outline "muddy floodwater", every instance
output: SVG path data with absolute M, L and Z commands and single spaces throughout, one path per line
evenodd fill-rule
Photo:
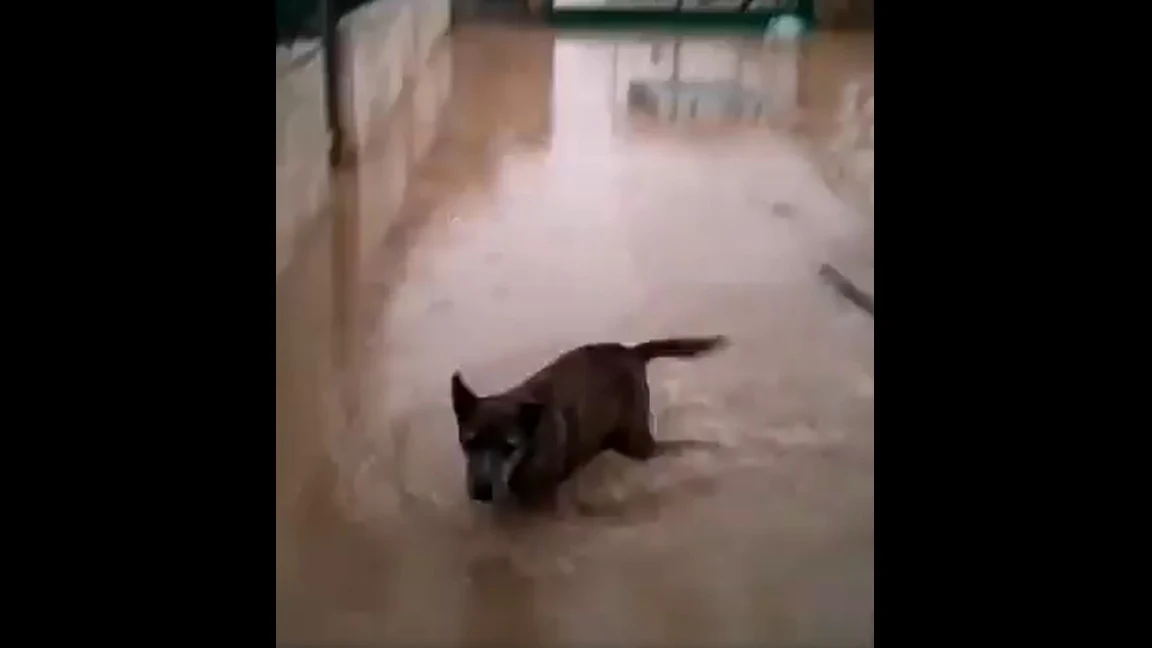
M 661 646 L 730 645 L 827 648 L 871 646 L 874 596 L 874 319 L 831 289 L 818 272 L 827 262 L 869 294 L 873 294 L 873 61 L 870 35 L 821 35 L 802 45 L 735 37 L 547 31 L 486 26 L 464 28 L 443 39 L 388 115 L 369 125 L 381 133 L 352 168 L 333 179 L 332 204 L 293 228 L 290 244 L 278 245 L 276 292 L 277 484 L 276 572 L 277 642 L 285 646 Z M 481 394 L 508 388 L 567 348 L 593 341 L 637 342 L 660 336 L 727 334 L 730 348 L 697 361 L 656 360 L 649 371 L 657 438 L 714 440 L 716 447 L 640 464 L 606 454 L 563 490 L 561 510 L 547 517 L 498 516 L 467 499 L 449 396 L 449 377 L 457 368 Z

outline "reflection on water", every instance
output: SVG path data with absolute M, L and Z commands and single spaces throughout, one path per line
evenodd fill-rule
M 626 89 L 628 106 L 664 122 L 707 121 L 781 124 L 794 115 L 798 107 L 799 45 L 792 43 L 778 43 L 769 48 L 759 41 L 720 41 L 706 39 L 662 38 L 649 43 L 619 43 L 614 45 L 614 72 L 616 95 L 620 97 L 622 84 Z
M 687 642 L 781 646 L 871 645 L 873 524 L 873 322 L 832 295 L 815 272 L 834 253 L 870 254 L 870 217 L 830 188 L 813 151 L 838 151 L 844 88 L 872 69 L 834 38 L 782 55 L 749 42 L 707 38 L 630 43 L 622 36 L 562 38 L 544 30 L 479 28 L 461 31 L 433 52 L 387 114 L 373 114 L 358 166 L 332 179 L 334 203 L 300 238 L 277 280 L 277 638 L 283 645 L 667 645 Z M 593 339 L 634 340 L 665 335 L 716 332 L 732 337 L 732 351 L 695 363 L 656 362 L 649 371 L 658 436 L 714 440 L 718 450 L 636 464 L 612 455 L 596 462 L 561 494 L 568 506 L 543 519 L 497 516 L 466 501 L 447 391 L 448 375 L 461 368 L 480 392 L 506 388 L 565 348 Z M 693 79 L 726 78 L 787 99 L 777 119 L 685 127 L 630 117 L 626 89 L 633 78 L 658 77 L 675 45 Z

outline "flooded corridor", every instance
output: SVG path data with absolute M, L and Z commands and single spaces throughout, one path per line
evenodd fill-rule
M 354 167 L 333 178 L 331 204 L 289 226 L 278 221 L 276 309 L 277 471 L 277 644 L 287 646 L 611 646 L 732 645 L 827 648 L 872 646 L 874 560 L 874 321 L 820 280 L 819 266 L 829 262 L 869 293 L 873 293 L 873 65 L 871 36 L 820 36 L 802 46 L 748 39 L 467 27 L 440 40 L 387 115 L 370 115 L 361 126 L 373 132 Z M 497 516 L 467 499 L 449 394 L 449 377 L 457 368 L 481 394 L 508 388 L 566 349 L 590 342 L 711 334 L 730 336 L 730 348 L 698 361 L 656 360 L 648 369 L 657 438 L 714 440 L 717 448 L 640 463 L 605 454 L 565 487 L 561 512 L 548 516 Z

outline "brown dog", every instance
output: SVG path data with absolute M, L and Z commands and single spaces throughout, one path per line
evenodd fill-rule
M 565 353 L 519 385 L 501 394 L 479 397 L 465 383 L 458 371 L 451 378 L 452 401 L 459 429 L 459 437 L 467 462 L 467 488 L 471 499 L 483 502 L 513 498 L 522 502 L 547 501 L 561 483 L 603 450 L 613 450 L 634 460 L 646 460 L 666 450 L 693 442 L 657 442 L 651 434 L 646 364 L 654 358 L 693 358 L 723 346 L 727 338 L 717 337 L 654 340 L 631 347 L 612 343 L 585 345 Z

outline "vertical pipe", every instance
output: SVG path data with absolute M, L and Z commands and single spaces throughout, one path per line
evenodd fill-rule
M 329 163 L 333 166 L 339 165 L 345 145 L 344 131 L 341 120 L 339 82 L 340 62 L 340 47 L 337 34 L 338 15 L 333 0 L 318 0 L 322 27 L 321 34 L 324 63 L 326 118 L 330 138 L 329 155 Z
M 679 117 L 679 109 L 681 66 L 681 52 L 682 40 L 678 35 L 673 42 L 672 75 L 672 91 L 673 103 L 670 117 L 673 122 L 678 121 Z

